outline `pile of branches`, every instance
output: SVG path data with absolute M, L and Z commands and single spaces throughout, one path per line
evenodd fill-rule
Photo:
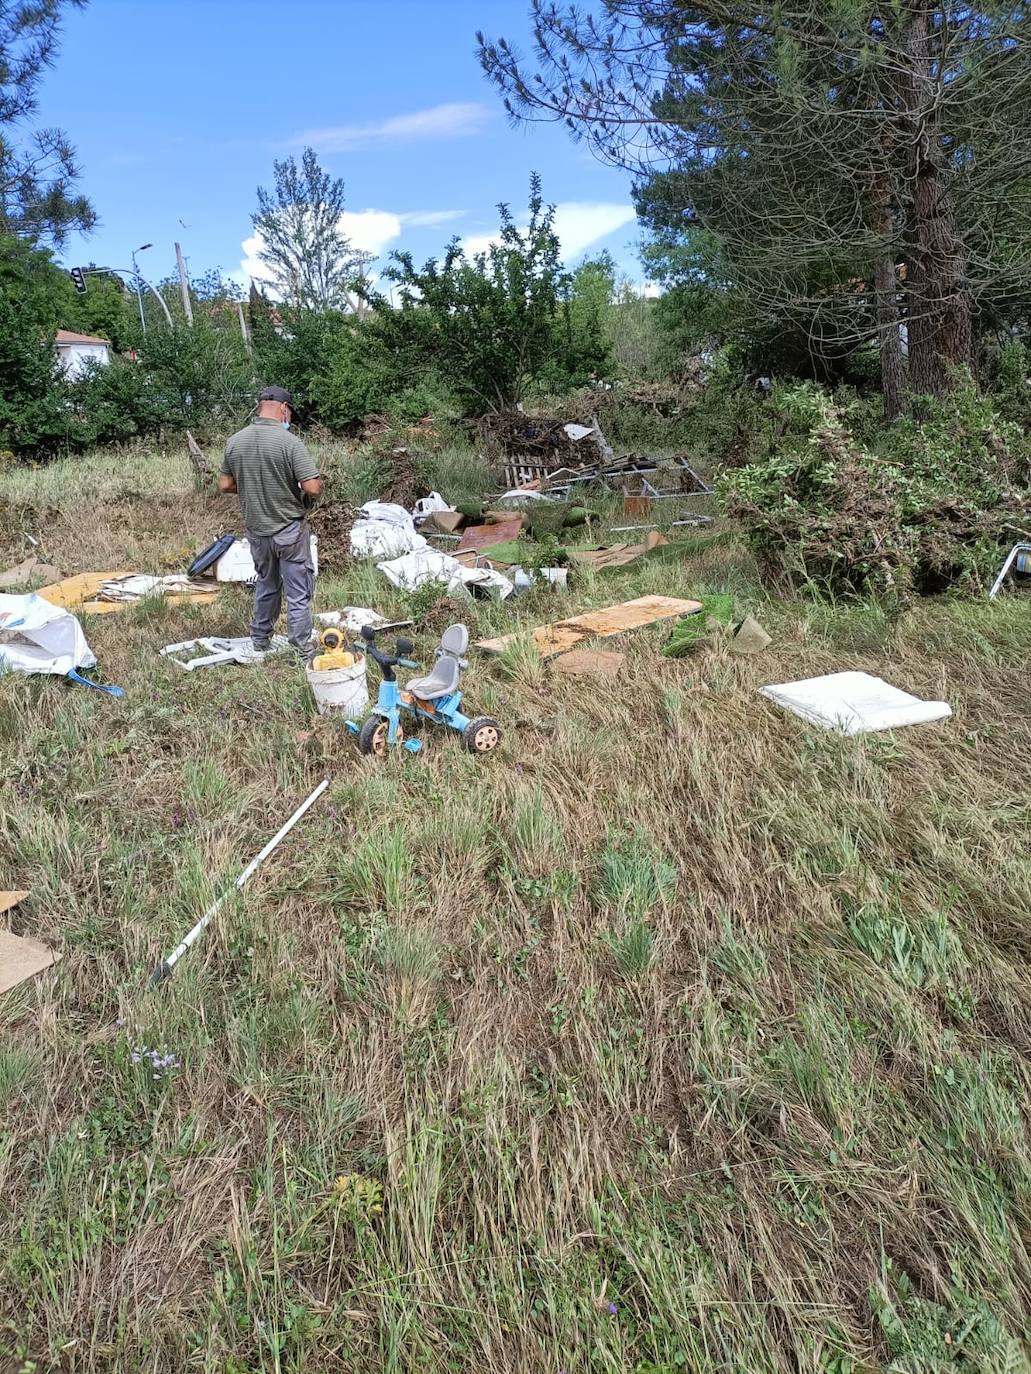
M 806 382 L 774 394 L 771 403 L 779 413 L 778 438 L 764 457 L 724 474 L 718 487 L 726 513 L 742 522 L 750 546 L 766 574 L 834 596 L 877 595 L 903 600 L 961 585 L 978 594 L 994 579 L 1004 552 L 1017 538 L 1011 526 L 1027 528 L 1031 518 L 1028 472 L 1031 444 L 1020 428 L 999 418 L 991 401 L 970 384 L 913 420 L 897 420 L 884 434 L 876 452 L 864 445 L 849 426 L 849 415 L 820 387 Z
M 319 569 L 332 573 L 341 573 L 351 564 L 351 529 L 357 517 L 354 507 L 342 495 L 340 478 L 331 473 L 323 478 L 323 493 L 308 515 L 313 533 L 318 537 Z
M 576 467 L 588 460 L 597 460 L 596 446 L 584 447 L 591 440 L 573 441 L 565 432 L 564 426 L 571 420 L 524 414 L 520 411 L 489 412 L 476 421 L 478 439 L 487 458 L 495 462 L 522 458 L 531 463 L 536 462 L 554 467 Z
M 386 483 L 381 493 L 381 500 L 391 502 L 411 510 L 415 502 L 426 490 L 421 471 L 428 456 L 407 446 L 393 446 L 374 450 L 377 459 L 382 462 L 387 474 Z

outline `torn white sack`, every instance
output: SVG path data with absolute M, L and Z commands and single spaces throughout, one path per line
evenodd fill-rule
M 207 589 L 204 584 L 200 584 L 185 575 L 178 574 L 159 576 L 135 574 L 102 582 L 96 593 L 96 600 L 116 602 L 134 602 L 151 595 L 186 594 Z
M 351 556 L 358 558 L 391 558 L 427 547 L 427 540 L 416 531 L 412 515 L 399 505 L 371 500 L 360 508 L 360 519 L 356 520 L 350 532 Z
M 762 695 L 811 723 L 849 735 L 892 729 L 946 718 L 952 715 L 950 705 L 941 701 L 925 701 L 892 686 L 881 679 L 866 673 L 853 671 L 837 673 L 791 683 L 767 686 L 760 689 Z
M 65 676 L 76 669 L 95 667 L 96 659 L 87 642 L 77 618 L 65 609 L 54 606 L 36 594 L 22 596 L 0 595 L 0 671 L 13 671 L 25 674 L 53 674 Z
M 348 606 L 337 610 L 318 613 L 315 618 L 324 626 L 342 627 L 358 635 L 364 626 L 379 627 L 388 623 L 387 619 L 373 610 L 359 607 Z
M 468 568 L 445 553 L 428 548 L 406 554 L 392 561 L 380 562 L 377 567 L 393 585 L 403 590 L 411 591 L 429 582 L 440 582 L 450 592 L 477 586 L 497 593 L 501 600 L 511 595 L 514 589 L 511 580 L 492 568 Z

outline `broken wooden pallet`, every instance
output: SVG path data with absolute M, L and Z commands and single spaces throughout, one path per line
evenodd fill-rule
M 658 596 L 647 596 L 593 611 L 563 621 L 537 627 L 530 633 L 543 658 L 551 658 L 563 653 L 585 640 L 594 637 L 608 637 L 651 624 L 699 612 L 702 608 L 701 602 Z M 477 641 L 476 648 L 490 654 L 502 654 L 507 647 L 522 637 L 515 632 L 495 639 Z

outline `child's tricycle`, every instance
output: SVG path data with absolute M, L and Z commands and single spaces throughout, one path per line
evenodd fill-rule
M 463 694 L 459 687 L 462 668 L 467 666 L 463 656 L 468 647 L 469 633 L 465 625 L 455 624 L 446 630 L 436 651 L 433 668 L 427 676 L 411 679 L 403 690 L 398 686 L 394 669 L 398 666 L 417 668 L 418 664 L 409 658 L 415 647 L 411 640 L 397 639 L 395 656 L 384 654 L 376 645 L 374 628 L 367 626 L 360 631 L 365 644 L 354 648 L 366 653 L 382 670 L 382 680 L 373 714 L 361 724 L 348 720 L 347 729 L 357 736 L 358 747 L 363 754 L 385 755 L 390 746 L 399 745 L 413 753 L 421 749 L 421 740 L 405 740 L 401 719 L 403 713 L 459 732 L 467 749 L 478 754 L 494 751 L 501 738 L 501 728 L 495 719 L 485 716 L 469 718 L 460 711 Z

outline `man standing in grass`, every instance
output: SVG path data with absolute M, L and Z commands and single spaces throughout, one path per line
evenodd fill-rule
M 312 653 L 314 572 L 307 509 L 323 488 L 314 462 L 301 440 L 288 432 L 293 408 L 290 391 L 274 386 L 261 391 L 256 419 L 228 440 L 219 480 L 220 492 L 239 494 L 241 510 L 257 577 L 251 635 L 255 651 L 267 651 L 285 592 L 289 644 L 307 661 Z

